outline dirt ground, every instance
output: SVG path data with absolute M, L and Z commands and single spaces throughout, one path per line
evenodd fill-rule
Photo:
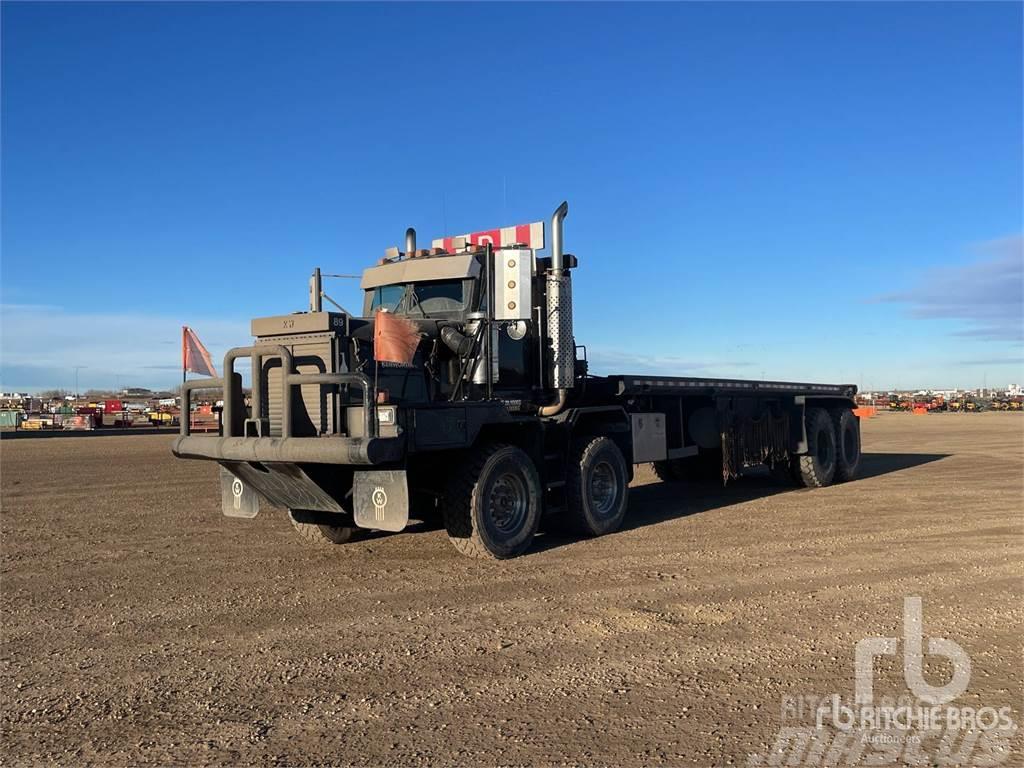
M 173 459 L 167 436 L 60 438 L 2 442 L 0 721 L 2 764 L 575 765 L 745 765 L 751 753 L 772 756 L 781 727 L 808 722 L 793 704 L 836 693 L 852 698 L 854 645 L 870 636 L 902 636 L 904 596 L 922 597 L 924 636 L 951 638 L 971 657 L 972 677 L 958 704 L 1012 708 L 1013 720 L 1022 721 L 1024 414 L 883 414 L 865 423 L 863 477 L 853 483 L 799 492 L 754 476 L 720 488 L 659 484 L 645 466 L 634 483 L 626 528 L 613 536 L 578 542 L 543 534 L 527 556 L 498 564 L 459 557 L 441 530 L 412 530 L 322 550 L 306 549 L 279 509 L 249 521 L 221 517 L 216 465 Z M 899 657 L 877 661 L 876 689 L 898 691 L 903 683 Z M 1019 730 L 1006 751 L 994 753 L 1003 765 L 1024 765 Z M 929 661 L 925 669 L 938 686 L 950 671 Z

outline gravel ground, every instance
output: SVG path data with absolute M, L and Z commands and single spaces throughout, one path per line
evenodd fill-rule
M 771 754 L 781 726 L 793 725 L 793 702 L 835 693 L 852 698 L 854 644 L 869 636 L 902 636 L 903 597 L 922 596 L 925 636 L 947 637 L 962 645 L 974 664 L 969 686 L 956 705 L 1011 707 L 1014 720 L 1022 722 L 1024 414 L 884 415 L 865 423 L 863 479 L 827 489 L 795 492 L 755 476 L 721 489 L 659 484 L 647 467 L 637 473 L 625 530 L 601 539 L 578 542 L 541 535 L 528 556 L 499 564 L 461 558 L 436 528 L 372 537 L 324 551 L 305 548 L 279 509 L 245 522 L 221 517 L 216 465 L 172 459 L 166 435 L 6 441 L 2 444 L 0 758 L 4 765 L 53 764 L 435 764 L 743 765 L 751 753 Z M 896 656 L 877 663 L 876 692 L 902 690 L 902 664 Z M 1007 751 L 992 754 L 1006 765 L 1024 765 L 1019 730 Z M 949 666 L 929 655 L 925 671 L 937 685 L 949 678 Z

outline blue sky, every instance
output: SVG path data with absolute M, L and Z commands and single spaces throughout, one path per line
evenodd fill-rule
M 576 332 L 599 372 L 647 372 L 848 381 L 875 388 L 998 385 L 1024 381 L 1022 238 L 1022 6 L 1018 4 L 376 4 L 2 4 L 2 388 L 71 387 L 79 365 L 81 387 L 172 385 L 178 378 L 180 324 L 192 324 L 218 359 L 227 347 L 247 343 L 249 317 L 303 309 L 310 268 L 354 273 L 378 258 L 412 224 L 426 238 L 542 219 L 567 198 L 566 246 L 581 260 L 575 275 Z M 344 305 L 359 306 L 353 282 L 328 286 Z

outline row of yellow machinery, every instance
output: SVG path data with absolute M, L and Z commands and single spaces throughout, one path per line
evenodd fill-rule
M 933 397 L 901 395 L 893 394 L 889 396 L 887 407 L 889 411 L 940 412 L 944 411 L 959 412 L 977 412 L 989 410 L 996 411 L 1024 411 L 1024 397 L 1006 397 L 983 400 L 968 396 L 955 397 L 947 400 L 941 394 Z
M 989 408 L 993 410 L 1024 411 L 1024 401 L 1018 397 L 1019 398 L 999 399 L 991 401 Z

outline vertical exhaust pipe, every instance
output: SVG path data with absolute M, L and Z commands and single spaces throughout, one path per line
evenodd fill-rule
M 551 271 L 561 271 L 564 267 L 563 234 L 563 222 L 568 213 L 568 205 L 567 201 L 563 201 L 553 214 L 551 220 L 552 238 Z
M 416 251 L 416 232 L 414 228 L 410 227 L 406 230 L 405 241 L 405 254 L 406 258 L 412 257 Z
M 546 274 L 546 290 L 547 330 L 550 341 L 549 364 L 551 386 L 558 391 L 554 402 L 539 409 L 540 416 L 553 416 L 562 411 L 567 403 L 569 391 L 573 388 L 575 375 L 575 349 L 573 327 L 571 277 L 564 265 L 563 234 L 563 222 L 568 213 L 568 203 L 564 200 L 553 214 L 551 221 L 552 238 L 551 265 Z

